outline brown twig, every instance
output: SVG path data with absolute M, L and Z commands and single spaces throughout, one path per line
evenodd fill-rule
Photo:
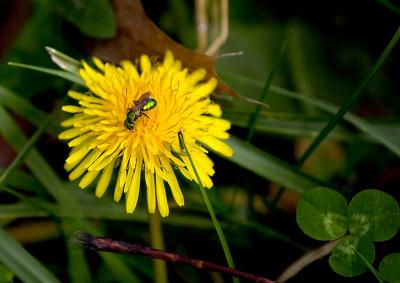
M 206 261 L 163 251 L 155 249 L 135 243 L 130 243 L 105 237 L 98 237 L 82 232 L 75 232 L 71 239 L 71 243 L 75 245 L 83 246 L 86 248 L 97 251 L 105 251 L 117 253 L 132 254 L 137 254 L 158 259 L 161 259 L 169 262 L 181 264 L 189 264 L 194 267 L 200 269 L 205 269 L 219 272 L 251 281 L 262 283 L 275 283 L 272 280 L 252 274 L 244 272 Z

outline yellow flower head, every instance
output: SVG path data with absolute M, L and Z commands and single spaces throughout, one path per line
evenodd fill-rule
M 197 181 L 186 152 L 180 144 L 178 134 L 181 133 L 184 137 L 186 146 L 192 158 L 202 184 L 208 188 L 212 188 L 213 163 L 207 155 L 206 148 L 227 156 L 232 156 L 232 149 L 220 140 L 228 138 L 229 122 L 220 118 L 222 113 L 220 106 L 210 101 L 210 94 L 215 88 L 218 81 L 214 78 L 202 83 L 206 75 L 205 69 L 199 69 L 191 73 L 186 69 L 182 69 L 181 62 L 174 59 L 173 54 L 168 50 L 162 63 L 152 63 L 148 55 L 141 55 L 138 68 L 129 61 L 122 61 L 119 67 L 105 63 L 96 58 L 92 59 L 98 69 L 93 68 L 84 62 L 79 74 L 89 89 L 85 94 L 70 90 L 68 95 L 77 100 L 80 106 L 67 105 L 62 108 L 65 112 L 73 113 L 72 117 L 62 122 L 62 126 L 68 128 L 58 136 L 63 140 L 70 140 L 68 145 L 72 148 L 65 164 L 70 180 L 80 179 L 79 186 L 84 189 L 99 176 L 95 193 L 100 198 L 109 186 L 113 171 L 117 168 L 118 174 L 114 192 L 114 200 L 119 201 L 124 192 L 127 212 L 132 213 L 136 207 L 142 177 L 146 186 L 148 210 L 154 214 L 157 205 L 162 216 L 167 216 L 169 212 L 165 184 L 170 188 L 174 199 L 179 206 L 184 205 L 184 199 L 174 171 L 178 171 L 188 179 Z

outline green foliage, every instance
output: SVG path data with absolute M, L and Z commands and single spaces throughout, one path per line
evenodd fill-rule
M 340 241 L 333 251 L 329 258 L 329 264 L 334 271 L 339 274 L 343 276 L 351 277 L 359 275 L 366 271 L 368 267 L 360 257 L 355 250 L 362 254 L 368 263 L 372 263 L 375 258 L 375 249 L 373 243 L 365 238 L 349 235 L 340 240 Z
M 57 0 L 58 4 L 60 5 L 60 9 L 65 18 L 77 27 L 83 33 L 91 37 L 106 39 L 115 36 L 116 32 L 116 26 L 115 19 L 110 2 L 106 0 L 87 0 L 83 1 L 61 0 Z
M 399 283 L 400 281 L 400 253 L 394 253 L 387 256 L 383 259 L 379 265 L 379 271 L 382 277 L 390 283 Z
M 378 272 L 372 265 L 370 261 L 363 256 L 356 248 L 352 247 L 353 249 L 357 254 L 363 261 L 367 267 L 372 273 L 379 282 L 379 283 L 383 283 L 383 281 L 380 274 Z
M 17 241 L 10 236 L 0 227 L 0 262 L 4 263 L 16 276 L 25 282 L 32 283 L 44 282 L 51 283 L 55 283 L 60 282 L 55 276 L 34 257 L 27 252 Z
M 349 204 L 349 231 L 354 235 L 362 236 L 374 241 L 386 241 L 393 237 L 398 231 L 400 224 L 400 210 L 397 201 L 391 196 L 381 191 L 380 190 L 369 190 L 365 190 L 356 195 Z
M 14 275 L 7 267 L 0 263 L 0 283 L 9 283 L 13 282 Z
M 243 167 L 264 178 L 273 180 L 292 189 L 302 193 L 306 191 L 306 190 L 322 183 L 322 181 L 317 180 L 299 171 L 264 151 L 259 150 L 258 148 L 235 137 L 231 137 L 227 142 L 234 151 L 234 156 L 229 160 Z
M 341 275 L 351 277 L 361 274 L 367 270 L 368 266 L 373 263 L 375 256 L 375 250 L 373 241 L 385 241 L 390 239 L 397 233 L 400 223 L 400 209 L 396 200 L 391 196 L 381 191 L 371 189 L 360 192 L 352 199 L 348 207 L 345 199 L 340 193 L 326 188 L 314 188 L 305 193 L 297 208 L 297 220 L 298 224 L 305 234 L 317 240 L 332 240 L 339 239 L 337 245 L 334 249 L 329 259 L 329 264 L 335 272 Z M 348 234 L 341 238 L 344 234 Z
M 339 192 L 325 188 L 315 188 L 307 192 L 306 192 L 302 200 L 298 205 L 297 209 L 296 218 L 298 224 L 305 234 L 317 240 L 334 240 L 344 235 L 347 230 L 347 206 L 345 198 Z

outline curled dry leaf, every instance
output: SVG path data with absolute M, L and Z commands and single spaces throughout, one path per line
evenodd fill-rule
M 203 68 L 207 71 L 208 77 L 214 76 L 218 78 L 217 92 L 226 93 L 233 96 L 239 95 L 222 82 L 218 77 L 214 69 L 214 59 L 209 56 L 195 52 L 181 45 L 173 40 L 160 30 L 146 15 L 140 0 L 114 0 L 113 5 L 117 26 L 117 36 L 112 39 L 99 41 L 94 48 L 94 55 L 108 61 L 117 63 L 124 59 L 131 59 L 137 58 L 142 54 L 147 54 L 151 56 L 163 57 L 167 49 L 171 50 L 176 58 L 191 70 Z

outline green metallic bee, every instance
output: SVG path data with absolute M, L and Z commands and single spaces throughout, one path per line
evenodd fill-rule
M 144 115 L 148 117 L 145 112 L 146 111 L 153 109 L 157 105 L 157 101 L 155 99 L 151 98 L 151 93 L 149 92 L 145 92 L 137 101 L 133 101 L 134 103 L 134 107 L 130 108 L 127 113 L 126 119 L 124 122 L 124 126 L 128 129 L 132 131 L 134 129 L 136 121 L 140 116 Z

